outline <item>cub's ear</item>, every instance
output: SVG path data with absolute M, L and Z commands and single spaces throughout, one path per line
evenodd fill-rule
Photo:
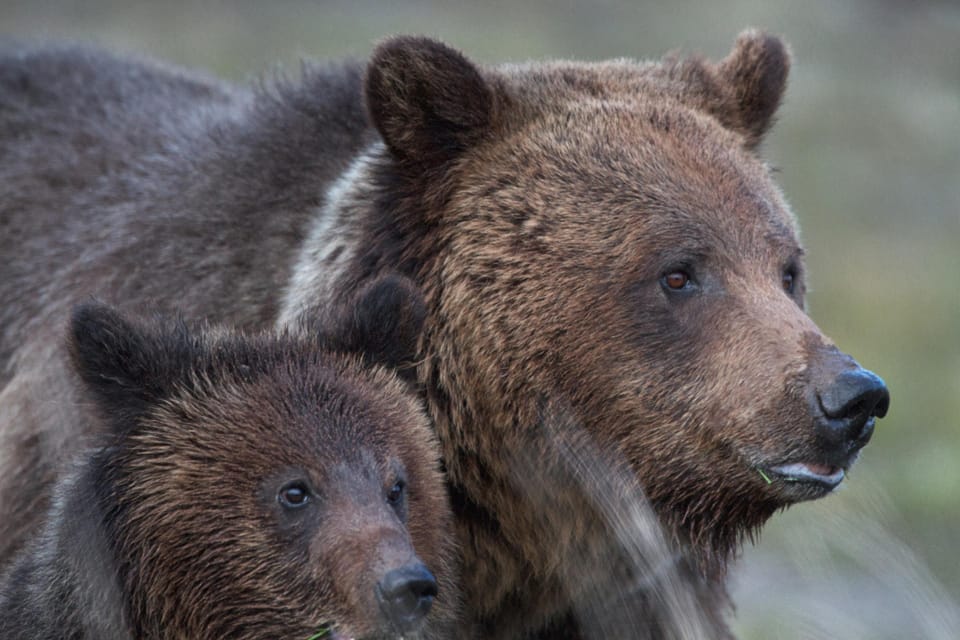
M 150 407 L 169 395 L 177 383 L 187 378 L 188 362 L 187 354 L 193 347 L 192 340 L 183 323 L 179 323 L 174 331 L 164 336 L 127 319 L 112 308 L 98 303 L 86 303 L 75 308 L 72 315 L 68 338 L 68 347 L 73 367 L 107 416 L 113 419 L 115 425 L 128 425 Z
M 391 274 L 380 278 L 362 288 L 321 331 L 321 339 L 332 348 L 344 351 L 361 354 L 368 362 L 376 363 L 395 370 L 402 377 L 411 381 L 416 377 L 414 368 L 418 355 L 418 344 L 426 317 L 426 308 L 422 294 L 413 282 L 407 278 Z
M 773 122 L 773 117 L 782 100 L 790 67 L 790 54 L 782 39 L 757 30 L 746 30 L 739 35 L 731 53 L 716 65 L 718 79 L 728 96 L 723 106 L 715 111 L 715 115 L 728 127 L 743 134 L 748 148 L 756 147 Z
M 427 38 L 403 36 L 389 39 L 377 46 L 366 70 L 365 97 L 370 117 L 396 159 L 419 166 L 437 166 L 448 161 L 483 138 L 492 126 L 495 107 L 495 93 L 477 67 L 457 51 L 439 42 Z

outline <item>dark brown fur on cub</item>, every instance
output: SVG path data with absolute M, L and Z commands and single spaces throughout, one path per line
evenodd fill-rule
M 371 287 L 358 307 L 314 337 L 246 336 L 224 331 L 188 329 L 184 323 L 138 324 L 101 305 L 80 307 L 73 316 L 70 344 L 74 365 L 107 425 L 102 445 L 78 462 L 73 472 L 57 485 L 55 505 L 38 540 L 23 550 L 0 584 L 0 635 L 4 638 L 189 638 L 306 639 L 326 630 L 325 638 L 451 638 L 458 606 L 452 517 L 439 468 L 437 446 L 424 414 L 407 385 L 376 363 L 392 361 L 409 343 L 423 313 L 408 284 L 388 280 Z M 370 314 L 403 316 L 408 322 L 399 331 L 368 334 Z

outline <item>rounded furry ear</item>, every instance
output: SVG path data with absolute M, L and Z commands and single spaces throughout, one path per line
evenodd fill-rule
M 73 367 L 108 416 L 119 419 L 118 424 L 124 424 L 147 410 L 150 406 L 166 396 L 180 379 L 185 368 L 178 365 L 178 357 L 190 348 L 191 339 L 181 322 L 176 331 L 165 337 L 155 335 L 146 328 L 128 320 L 113 308 L 99 303 L 86 303 L 75 308 L 72 315 L 68 338 L 68 347 Z
M 773 122 L 773 117 L 782 100 L 790 67 L 790 53 L 782 40 L 775 36 L 756 30 L 746 30 L 739 35 L 731 53 L 716 65 L 718 77 L 723 86 L 731 92 L 730 104 L 717 114 L 725 125 L 743 134 L 748 148 L 756 147 Z
M 354 297 L 330 316 L 321 317 L 320 340 L 333 349 L 360 354 L 369 362 L 379 364 L 395 370 L 403 377 L 411 380 L 414 375 L 414 365 L 418 356 L 418 344 L 426 317 L 426 307 L 422 294 L 415 284 L 406 277 L 390 274 L 379 278 L 363 287 Z
M 376 48 L 367 68 L 365 84 L 365 98 L 370 117 L 396 159 L 420 165 L 437 165 L 448 161 L 484 137 L 492 124 L 494 108 L 494 92 L 475 65 L 457 51 L 439 42 L 427 38 L 402 36 L 388 39 Z
M 370 359 L 391 368 L 401 370 L 412 365 L 417 356 L 418 344 L 426 317 L 426 306 L 421 292 L 410 279 L 396 275 L 387 275 L 375 281 L 359 292 L 354 313 L 357 344 Z

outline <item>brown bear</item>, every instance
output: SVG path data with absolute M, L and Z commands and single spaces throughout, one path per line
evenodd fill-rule
M 122 306 L 150 305 L 245 328 L 291 324 L 311 306 L 348 296 L 384 272 L 408 275 L 425 292 L 426 320 L 415 374 L 441 445 L 464 563 L 463 586 L 470 617 L 486 637 L 724 635 L 725 571 L 740 544 L 781 507 L 826 495 L 841 482 L 890 402 L 883 382 L 837 349 L 804 312 L 806 278 L 795 220 L 757 151 L 784 93 L 790 55 L 779 38 L 748 30 L 720 62 L 676 55 L 657 62 L 556 62 L 480 67 L 436 40 L 400 36 L 382 43 L 367 63 L 308 67 L 301 81 L 252 92 L 155 65 L 82 49 L 19 51 L 0 59 L 0 295 L 9 303 L 0 309 L 0 457 L 0 560 L 22 543 L 43 496 L 29 489 L 45 485 L 87 427 L 70 428 L 70 392 L 55 342 L 57 319 L 78 296 L 95 295 Z M 647 536 L 650 510 L 664 530 Z
M 54 506 L 38 540 L 22 551 L 0 584 L 0 638 L 263 638 L 450 638 L 458 609 L 453 522 L 439 465 L 438 447 L 423 410 L 407 385 L 382 366 L 404 351 L 423 312 L 408 283 L 390 277 L 373 285 L 335 331 L 328 326 L 311 338 L 264 334 L 249 336 L 223 330 L 190 330 L 185 323 L 136 324 L 108 307 L 87 304 L 74 311 L 69 342 L 74 366 L 106 424 L 99 442 L 54 489 Z M 405 318 L 410 324 L 385 327 L 383 315 Z

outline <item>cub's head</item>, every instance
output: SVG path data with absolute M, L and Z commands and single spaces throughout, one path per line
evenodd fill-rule
M 827 494 L 840 483 L 889 406 L 884 382 L 838 350 L 805 313 L 806 272 L 796 222 L 757 149 L 783 96 L 790 60 L 786 46 L 775 37 L 748 30 L 721 61 L 671 57 L 659 62 L 553 63 L 481 68 L 441 43 L 402 37 L 382 43 L 370 62 L 366 82 L 367 108 L 384 141 L 385 152 L 372 176 L 393 199 L 379 201 L 395 236 L 405 243 L 401 257 L 426 291 L 429 313 L 422 381 L 441 381 L 451 423 L 475 421 L 501 426 L 532 421 L 530 406 L 538 396 L 558 396 L 571 404 L 600 447 L 628 460 L 663 519 L 680 540 L 702 551 L 704 558 L 724 557 L 740 538 L 781 506 Z M 456 441 L 475 439 L 466 446 L 497 452 L 477 434 L 458 432 Z M 447 449 L 452 481 L 459 482 L 455 449 Z
M 85 305 L 74 311 L 70 339 L 73 364 L 109 426 L 107 445 L 93 458 L 101 508 L 118 557 L 131 618 L 138 634 L 191 637 L 294 638 L 383 638 L 438 633 L 452 622 L 457 603 L 452 524 L 433 435 L 410 387 L 382 365 L 405 365 L 414 359 L 423 310 L 419 293 L 404 279 L 388 277 L 361 291 L 355 300 L 327 316 L 319 330 L 306 337 L 266 335 L 246 336 L 219 330 L 189 328 L 183 323 L 140 323 L 103 306 Z

